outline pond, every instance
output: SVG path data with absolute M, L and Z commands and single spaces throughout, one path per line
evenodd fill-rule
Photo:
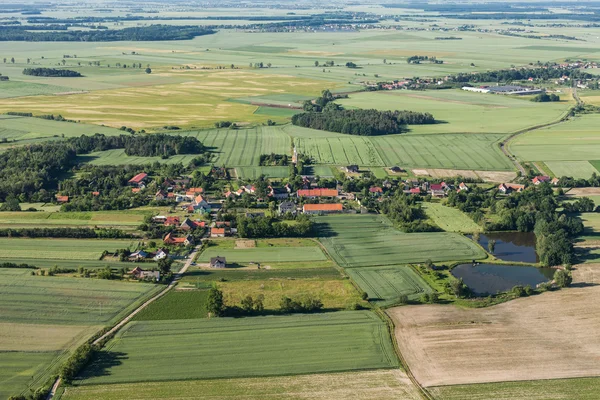
M 494 294 L 507 291 L 518 285 L 525 286 L 529 285 L 534 289 L 538 284 L 552 280 L 555 270 L 550 268 L 540 268 L 528 266 L 485 264 L 461 264 L 452 269 L 452 274 L 458 278 L 462 278 L 464 283 L 474 292 L 479 295 Z
M 539 262 L 539 258 L 535 250 L 536 242 L 536 238 L 534 232 L 492 232 L 490 233 L 480 234 L 479 243 L 485 250 L 488 250 L 488 244 L 490 240 L 495 240 L 496 243 L 493 255 L 499 259 L 505 261 L 509 261 L 533 263 Z

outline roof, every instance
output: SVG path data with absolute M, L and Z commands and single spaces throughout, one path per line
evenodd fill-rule
M 136 175 L 127 182 L 132 183 L 140 183 L 145 179 L 146 179 L 148 175 L 147 174 L 142 172 Z
M 443 185 L 441 184 L 431 184 L 430 187 L 431 190 L 443 190 Z
M 382 193 L 383 191 L 381 187 L 374 186 L 369 188 L 369 192 L 374 193 Z
M 225 234 L 225 228 L 212 228 L 211 230 L 211 234 Z
M 200 203 L 205 202 L 205 201 L 202 195 L 199 195 L 194 199 L 195 203 L 199 204 Z
M 334 197 L 338 195 L 338 193 L 337 189 L 330 189 L 319 188 L 315 189 L 304 189 L 298 190 L 297 195 L 300 197 Z
M 413 194 L 420 194 L 421 192 L 422 191 L 418 188 L 412 188 L 411 190 L 410 188 L 410 193 Z
M 334 204 L 306 204 L 303 206 L 303 210 L 306 211 L 342 211 L 343 209 L 343 205 L 338 203 Z
M 138 193 L 140 192 L 140 188 L 132 188 L 132 193 Z
M 56 198 L 57 202 L 67 202 L 69 201 L 69 197 L 67 196 L 58 196 L 57 194 Z
M 547 176 L 537 176 L 533 178 L 533 182 L 546 182 L 550 181 L 551 178 Z
M 227 258 L 218 256 L 216 257 L 212 257 L 210 260 L 210 264 L 214 264 L 218 262 L 221 263 L 226 263 L 226 259 Z

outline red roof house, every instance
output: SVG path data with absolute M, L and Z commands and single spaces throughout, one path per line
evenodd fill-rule
M 318 188 L 316 189 L 304 189 L 298 190 L 297 195 L 299 197 L 306 197 L 310 198 L 321 197 L 335 197 L 339 195 L 337 189 L 332 189 Z
M 147 174 L 142 172 L 136 175 L 128 181 L 128 184 L 132 186 L 139 186 L 143 185 L 148 176 Z

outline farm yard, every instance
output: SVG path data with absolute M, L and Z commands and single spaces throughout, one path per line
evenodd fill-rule
M 431 221 L 434 223 L 445 231 L 450 232 L 472 233 L 482 231 L 482 227 L 477 224 L 468 216 L 456 208 L 448 207 L 439 203 L 426 202 L 428 203 L 421 203 Z
M 138 399 L 176 399 L 187 396 L 192 392 L 197 399 L 228 398 L 281 398 L 300 400 L 313 397 L 317 393 L 321 398 L 347 400 L 353 399 L 388 400 L 419 400 L 421 397 L 404 372 L 398 369 L 382 369 L 371 371 L 359 371 L 336 373 L 248 378 L 191 380 L 185 381 L 172 381 L 167 385 L 163 382 L 150 382 L 126 384 L 96 385 L 86 385 L 66 388 L 62 400 L 95 400 L 101 397 L 106 400 L 115 400 L 134 397 Z
M 402 353 L 419 383 L 427 387 L 509 381 L 526 381 L 544 379 L 574 378 L 600 375 L 600 366 L 597 361 L 598 345 L 596 334 L 600 320 L 600 311 L 590 305 L 600 300 L 600 290 L 595 278 L 597 265 L 577 265 L 574 271 L 574 286 L 568 289 L 515 300 L 483 309 L 467 309 L 444 305 L 410 306 L 388 309 L 388 313 L 395 323 L 397 340 Z
M 3 300 L 0 312 L 0 378 L 2 382 L 0 386 L 0 396 L 4 398 L 19 391 L 28 386 L 36 387 L 45 382 L 54 371 L 67 351 L 77 346 L 104 326 L 119 318 L 128 309 L 156 290 L 156 286 L 143 284 L 131 284 L 87 279 L 31 276 L 30 270 L 14 269 L 1 269 L 0 274 L 0 296 Z
M 373 302 L 380 306 L 388 306 L 398 302 L 401 296 L 406 296 L 410 300 L 416 300 L 421 294 L 434 292 L 427 283 L 410 266 L 387 266 L 385 267 L 350 268 L 345 271 L 369 297 L 369 301 Z
M 76 382 L 77 385 L 87 385 L 180 379 L 236 378 L 241 377 L 314 373 L 398 367 L 398 361 L 387 333 L 387 327 L 378 317 L 368 311 L 356 311 L 306 315 L 279 316 L 233 319 L 227 318 L 132 322 L 119 332 Z M 110 365 L 110 374 L 102 373 Z
M 386 217 L 370 215 L 339 216 L 319 217 L 316 222 L 320 224 L 320 239 L 330 255 L 340 266 L 347 268 L 396 265 L 424 262 L 429 259 L 433 261 L 469 260 L 486 258 L 485 253 L 470 240 L 458 234 L 452 233 L 403 233 L 395 229 Z

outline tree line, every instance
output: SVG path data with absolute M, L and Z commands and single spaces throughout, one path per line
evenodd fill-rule
M 471 73 L 459 73 L 448 77 L 447 82 L 477 83 L 484 82 L 502 82 L 528 80 L 529 78 L 542 80 L 557 79 L 566 76 L 572 78 L 590 79 L 595 77 L 586 72 L 575 69 L 566 68 L 555 65 L 550 65 L 544 67 L 524 68 L 526 67 L 492 71 Z
M 237 216 L 236 220 L 237 232 L 240 238 L 260 238 L 283 237 L 307 237 L 313 235 L 313 222 L 308 218 L 304 216 L 299 216 L 295 224 L 291 225 L 272 217 L 256 217 L 250 218 L 243 216 Z
M 25 228 L 11 229 L 13 228 L 0 229 L 0 237 L 17 237 L 40 238 L 109 238 L 113 239 L 130 238 L 133 236 L 120 230 L 112 228 L 101 228 L 97 229 L 87 228 L 66 228 L 62 227 L 52 228 L 45 228 Z
M 49 77 L 83 77 L 80 73 L 76 71 L 66 69 L 46 68 L 40 67 L 38 68 L 26 68 L 22 71 L 24 75 L 36 76 Z

